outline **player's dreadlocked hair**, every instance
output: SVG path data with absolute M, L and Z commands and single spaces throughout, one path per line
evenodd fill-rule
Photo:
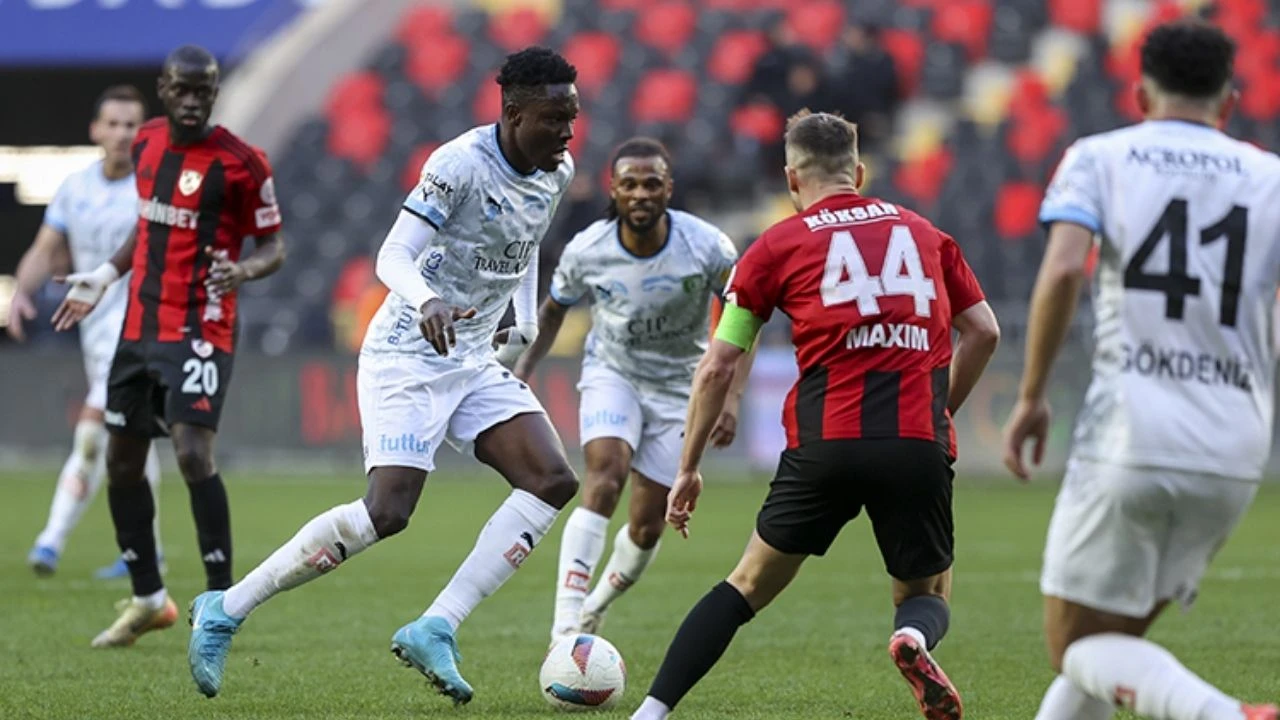
M 1231 80 L 1236 47 L 1234 42 L 1218 27 L 1200 20 L 1178 20 L 1157 26 L 1146 38 L 1141 48 L 1141 71 L 1164 91 L 1194 99 L 1209 99 L 1220 95 Z
M 616 171 L 617 163 L 624 158 L 661 158 L 669 169 L 673 166 L 668 150 L 662 142 L 651 137 L 638 136 L 623 142 L 615 151 L 610 164 L 611 171 Z M 606 212 L 608 220 L 615 220 L 618 216 L 616 204 L 611 197 Z
M 859 162 L 857 126 L 837 113 L 813 113 L 806 109 L 802 109 L 788 119 L 785 132 L 785 149 L 787 165 L 799 172 L 814 170 L 828 177 L 851 175 Z
M 576 81 L 577 73 L 576 68 L 556 52 L 544 47 L 528 47 L 507 57 L 495 81 L 502 87 L 503 103 L 521 104 L 539 96 L 546 85 L 572 83 Z

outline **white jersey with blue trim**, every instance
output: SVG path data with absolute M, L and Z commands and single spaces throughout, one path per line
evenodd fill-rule
M 648 257 L 635 256 L 622 245 L 618 220 L 600 220 L 576 235 L 564 250 L 552 280 L 551 297 L 561 305 L 572 305 L 591 294 L 592 327 L 586 342 L 584 366 L 604 365 L 648 390 L 687 397 L 697 363 L 707 347 L 711 295 L 720 293 L 739 254 L 734 244 L 719 228 L 689 213 L 671 209 L 668 213 L 669 235 L 660 252 Z
M 125 242 L 138 221 L 138 202 L 133 174 L 114 180 L 106 178 L 103 161 L 99 160 L 66 178 L 60 186 L 45 213 L 43 223 L 66 235 L 74 272 L 89 272 L 109 260 Z M 111 284 L 93 312 L 79 323 L 82 347 L 87 352 L 110 353 L 118 340 L 127 305 L 127 279 Z
M 491 358 L 494 334 L 543 237 L 574 174 L 574 164 L 569 154 L 555 171 L 523 174 L 512 167 L 499 146 L 496 125 L 486 125 L 470 130 L 435 150 L 425 163 L 419 183 L 404 201 L 403 208 L 436 228 L 435 237 L 418 259 L 419 271 L 429 287 L 451 306 L 477 309 L 475 317 L 454 322 L 457 343 L 448 356 L 458 360 Z M 373 355 L 402 354 L 438 356 L 419 330 L 419 311 L 404 299 L 391 292 L 371 321 L 361 352 Z
M 1092 230 L 1100 253 L 1093 289 L 1095 317 L 1093 375 L 1075 430 L 1072 455 L 1113 464 L 1169 468 L 1249 479 L 1261 478 L 1272 440 L 1274 352 L 1272 340 L 1272 313 L 1280 271 L 1280 158 L 1206 126 L 1162 119 L 1078 140 L 1067 152 L 1047 192 L 1039 215 L 1042 223 L 1071 222 Z

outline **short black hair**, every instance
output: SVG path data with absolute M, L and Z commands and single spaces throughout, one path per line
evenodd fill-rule
M 1141 71 L 1164 91 L 1194 99 L 1210 99 L 1222 93 L 1232 78 L 1236 44 L 1218 27 L 1199 19 L 1182 19 L 1158 25 L 1145 39 L 1141 48 Z
M 141 106 L 144 118 L 148 112 L 148 105 L 144 96 L 139 89 L 131 85 L 114 85 L 105 89 L 98 97 L 94 105 L 93 119 L 97 119 L 100 115 L 103 107 L 109 101 L 133 102 Z
M 577 69 L 558 53 L 546 47 L 533 46 L 508 55 L 495 81 L 501 86 L 504 102 L 522 103 L 541 94 L 544 87 L 548 85 L 574 83 L 577 78 Z
M 180 70 L 202 69 L 210 69 L 215 73 L 220 73 L 216 57 L 209 51 L 199 45 L 187 44 L 175 49 L 167 55 L 163 66 L 166 71 L 170 69 Z
M 610 163 L 610 172 L 615 171 L 619 161 L 625 158 L 661 158 L 665 163 L 670 173 L 672 166 L 672 161 L 668 150 L 662 142 L 654 138 L 643 136 L 638 136 L 629 139 L 618 146 L 615 150 Z M 608 219 L 612 220 L 618 218 L 618 213 L 615 201 L 610 196 L 606 214 Z

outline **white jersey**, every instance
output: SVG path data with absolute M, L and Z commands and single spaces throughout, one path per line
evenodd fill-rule
M 419 270 L 429 287 L 451 306 L 477 309 L 476 317 L 454 322 L 457 343 L 448 356 L 460 361 L 491 359 L 494 334 L 574 174 L 573 160 L 567 155 L 558 169 L 549 173 L 538 170 L 527 176 L 514 169 L 503 155 L 498 143 L 496 125 L 486 125 L 472 129 L 437 149 L 426 161 L 419 184 L 407 197 L 402 207 L 437 228 L 435 238 L 418 259 Z M 404 299 L 391 292 L 371 321 L 361 352 L 374 355 L 400 354 L 438 356 L 418 328 L 419 312 Z
M 1167 468 L 1252 479 L 1261 477 L 1272 439 L 1274 350 L 1271 313 L 1280 277 L 1280 158 L 1206 126 L 1178 121 L 1152 121 L 1079 140 L 1068 150 L 1047 193 L 1039 216 L 1043 222 L 1070 221 L 1095 231 L 1100 261 L 1093 289 L 1096 320 L 1093 377 L 1077 422 L 1072 455 L 1113 464 Z
M 106 179 L 103 161 L 100 160 L 66 178 L 57 191 L 44 216 L 44 223 L 66 235 L 74 272 L 89 272 L 109 260 L 124 243 L 137 222 L 138 202 L 133 174 L 114 180 Z M 86 354 L 113 354 L 124 319 L 127 301 L 127 279 L 110 286 L 93 312 L 79 323 L 82 348 Z
M 586 343 L 584 366 L 603 365 L 651 391 L 687 397 L 697 363 L 707 347 L 711 294 L 721 292 L 738 254 L 733 242 L 718 228 L 688 212 L 668 211 L 669 233 L 667 242 L 655 256 L 637 258 L 622 245 L 618 220 L 600 220 L 582 231 L 566 246 L 553 277 L 550 292 L 554 301 L 571 306 L 589 293 L 593 296 L 592 325 Z

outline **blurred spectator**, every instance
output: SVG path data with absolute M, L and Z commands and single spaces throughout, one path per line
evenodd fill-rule
M 787 95 L 792 66 L 806 58 L 812 58 L 811 52 L 806 48 L 797 44 L 793 33 L 784 20 L 778 20 L 767 32 L 768 47 L 759 57 L 746 84 L 743 88 L 739 105 L 757 102 L 769 102 L 781 107 L 781 99 Z
M 854 25 L 845 32 L 833 58 L 832 77 L 836 95 L 836 107 L 849 119 L 859 125 L 859 137 L 862 147 L 867 150 L 874 150 L 882 146 L 891 135 L 893 118 L 900 100 L 897 69 L 893 59 L 885 50 L 880 41 L 880 30 L 875 24 Z

